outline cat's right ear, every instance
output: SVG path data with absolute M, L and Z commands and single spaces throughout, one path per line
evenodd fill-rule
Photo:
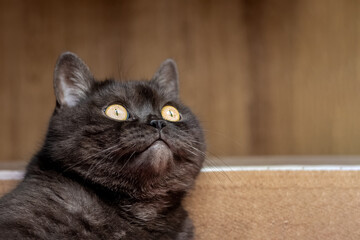
M 73 53 L 69 52 L 65 52 L 59 56 L 55 67 L 54 76 L 54 87 L 56 98 L 56 105 L 58 109 L 64 106 L 72 107 L 76 105 L 79 101 L 85 97 L 94 82 L 94 79 L 88 67 L 78 56 Z
M 152 79 L 153 82 L 157 84 L 161 91 L 166 95 L 172 97 L 177 98 L 179 94 L 179 80 L 177 66 L 174 60 L 170 59 L 166 59 L 161 65 L 157 71 Z

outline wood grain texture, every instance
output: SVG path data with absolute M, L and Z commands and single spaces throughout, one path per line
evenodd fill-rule
M 0 0 L 0 161 L 29 159 L 41 144 L 54 104 L 52 85 L 52 72 L 57 56 L 67 50 L 75 52 L 87 62 L 96 77 L 100 79 L 108 77 L 137 79 L 151 77 L 161 62 L 168 57 L 174 58 L 179 65 L 181 81 L 181 96 L 200 118 L 205 128 L 210 156 L 237 155 L 325 154 L 360 154 L 360 116 L 358 108 L 360 101 L 360 65 L 359 38 L 360 28 L 360 1 L 312 1 L 258 0 L 200 1 L 180 0 L 170 1 L 162 0 L 106 1 L 94 0 L 84 1 Z

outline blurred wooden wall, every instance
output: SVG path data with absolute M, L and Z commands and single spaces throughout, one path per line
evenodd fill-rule
M 78 1 L 0 0 L 0 161 L 27 160 L 41 145 L 54 104 L 52 84 L 52 72 L 57 56 L 64 51 L 73 51 L 86 61 L 97 78 L 113 77 L 122 78 L 149 78 L 164 59 L 171 57 L 177 61 L 180 70 L 182 99 L 198 114 L 206 130 L 210 153 L 218 155 L 333 154 L 360 154 L 360 1 L 316 0 L 249 0 L 229 1 L 153 0 L 112 1 L 106 0 Z

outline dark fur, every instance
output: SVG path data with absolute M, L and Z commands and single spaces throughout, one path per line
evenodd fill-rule
M 193 239 L 193 225 L 181 203 L 183 198 L 192 186 L 201 168 L 204 158 L 205 145 L 202 131 L 196 118 L 187 107 L 182 104 L 178 98 L 177 70 L 173 61 L 167 59 L 151 81 L 134 81 L 118 82 L 110 79 L 102 82 L 95 81 L 85 64 L 75 54 L 65 53 L 59 59 L 55 70 L 54 83 L 57 105 L 50 121 L 47 135 L 43 147 L 33 158 L 27 168 L 26 176 L 16 189 L 3 197 L 0 201 L 0 239 L 189 239 Z M 150 125 L 150 121 L 156 119 L 161 120 L 160 109 L 167 104 L 174 106 L 181 112 L 182 119 L 178 122 L 165 122 L 166 126 L 160 130 Z M 121 122 L 107 118 L 103 111 L 107 106 L 114 103 L 118 103 L 126 107 L 130 115 L 129 120 Z M 160 137 L 168 148 L 153 149 L 149 147 Z

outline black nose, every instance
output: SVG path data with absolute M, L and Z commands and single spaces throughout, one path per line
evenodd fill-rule
M 160 130 L 164 127 L 166 126 L 166 121 L 162 120 L 151 120 L 150 123 L 150 125 Z

